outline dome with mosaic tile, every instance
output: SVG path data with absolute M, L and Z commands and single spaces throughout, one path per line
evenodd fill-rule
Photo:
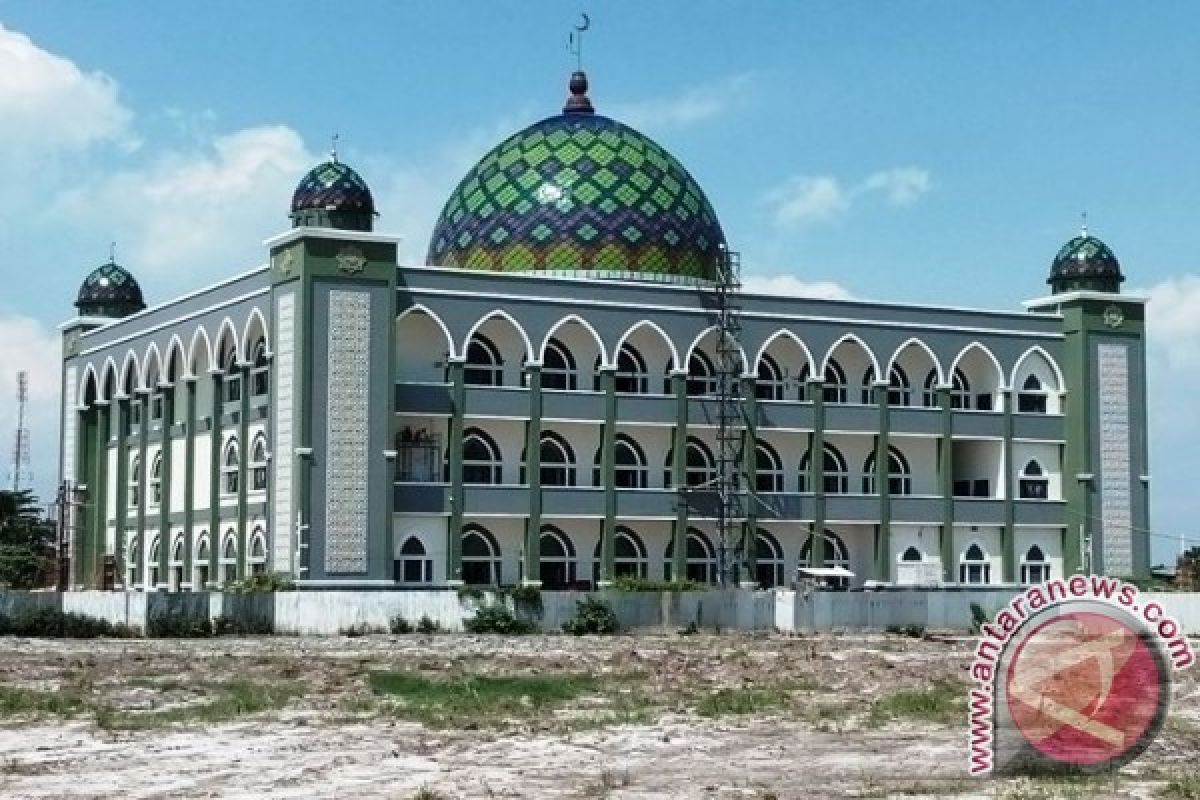
M 101 317 L 122 317 L 143 310 L 145 306 L 142 292 L 138 283 L 128 271 L 111 260 L 94 269 L 86 278 L 80 288 L 75 305 L 82 316 Z
M 673 156 L 649 138 L 619 122 L 595 113 L 587 94 L 587 76 L 576 71 L 570 81 L 571 94 L 561 114 L 543 120 L 509 137 L 488 153 L 470 170 L 447 201 L 433 232 L 427 258 L 430 265 L 493 271 L 533 272 L 690 283 L 712 280 L 725 235 L 701 187 Z
M 291 204 L 291 216 L 294 226 L 328 227 L 368 231 L 372 229 L 375 212 L 373 197 L 367 184 L 354 169 L 337 160 L 336 153 L 331 153 L 330 160 L 317 165 L 304 176 L 295 189 Z
M 1113 251 L 1100 239 L 1090 234 L 1085 227 L 1081 234 L 1071 239 L 1060 248 L 1053 261 L 1050 276 L 1047 281 L 1055 293 L 1077 290 L 1089 290 L 1109 292 L 1118 292 L 1121 283 L 1125 280 L 1119 263 Z

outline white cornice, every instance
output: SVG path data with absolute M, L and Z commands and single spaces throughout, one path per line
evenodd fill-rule
M 1065 303 L 1077 300 L 1091 300 L 1140 304 L 1144 305 L 1150 301 L 1148 296 L 1136 294 L 1122 294 L 1080 290 L 1023 301 L 1022 305 L 1027 309 L 1033 309 L 1051 306 L 1060 306 Z
M 264 240 L 263 245 L 269 249 L 285 245 L 303 238 L 312 238 L 354 241 L 372 243 L 397 244 L 403 241 L 403 237 L 398 235 L 330 228 L 314 227 L 296 227 Z

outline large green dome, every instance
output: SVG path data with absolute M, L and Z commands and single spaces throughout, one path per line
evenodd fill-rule
M 532 272 L 684 282 L 711 281 L 725 239 L 717 217 L 699 185 L 672 155 L 652 140 L 620 122 L 595 114 L 586 95 L 586 77 L 576 72 L 571 81 L 572 94 L 563 113 L 541 121 L 513 135 L 491 150 L 468 172 L 448 200 L 434 229 L 426 261 L 431 265 L 491 271 Z

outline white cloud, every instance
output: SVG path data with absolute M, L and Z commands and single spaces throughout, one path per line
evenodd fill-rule
M 771 209 L 773 221 L 781 227 L 794 227 L 816 222 L 829 221 L 843 216 L 862 198 L 879 194 L 887 204 L 899 207 L 911 205 L 931 189 L 932 183 L 928 170 L 913 166 L 900 166 L 874 172 L 857 183 L 848 186 L 835 176 L 794 176 L 766 193 L 763 201 Z
M 133 114 L 119 102 L 117 86 L 111 78 L 99 72 L 85 73 L 71 61 L 39 48 L 25 35 L 0 26 L 0 146 L 0 151 L 7 151 L 6 158 L 39 156 L 43 158 L 57 150 L 79 150 L 98 142 L 113 141 L 132 146 L 134 142 L 127 129 Z
M 657 132 L 686 128 L 721 116 L 743 106 L 752 96 L 755 80 L 752 74 L 744 73 L 689 88 L 676 96 L 629 103 L 617 103 L 598 110 L 635 128 L 650 130 Z
M 743 278 L 743 291 L 770 295 L 835 300 L 845 300 L 854 299 L 852 294 L 844 287 L 832 281 L 821 281 L 805 282 L 791 275 L 782 274 L 778 275 L 750 275 Z
M 49 500 L 56 484 L 61 355 L 61 341 L 58 332 L 31 318 L 19 315 L 0 317 L 0 428 L 4 454 L 2 476 L 5 486 L 11 486 L 11 450 L 17 422 L 16 373 L 22 370 L 28 372 L 29 396 L 25 425 L 30 432 L 34 488 L 44 502 Z

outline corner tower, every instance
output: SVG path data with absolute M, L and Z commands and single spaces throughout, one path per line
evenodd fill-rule
M 1064 543 L 1065 572 L 1086 571 L 1124 577 L 1148 577 L 1150 561 L 1148 494 L 1149 490 L 1146 393 L 1145 298 L 1119 293 L 1124 277 L 1114 251 L 1085 228 L 1055 255 L 1048 280 L 1053 294 L 1024 304 L 1031 312 L 1061 314 L 1064 340 L 1062 369 L 1066 383 L 1063 482 L 1067 528 Z

